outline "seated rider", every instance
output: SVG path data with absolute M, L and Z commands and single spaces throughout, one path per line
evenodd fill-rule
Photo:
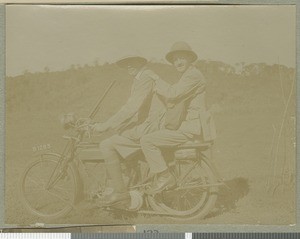
M 164 105 L 154 93 L 154 81 L 160 78 L 154 72 L 146 67 L 147 60 L 145 58 L 138 56 L 131 56 L 119 60 L 116 64 L 120 67 L 127 70 L 130 75 L 134 77 L 130 96 L 124 106 L 114 115 L 105 122 L 95 124 L 94 131 L 103 132 L 110 129 L 116 130 L 118 133 L 100 143 L 100 149 L 105 162 L 106 168 L 112 182 L 112 186 L 114 190 L 111 194 L 106 196 L 103 200 L 104 205 L 113 205 L 121 203 L 128 204 L 131 198 L 122 178 L 122 172 L 120 162 L 140 150 L 140 138 L 145 134 L 157 131 L 161 126 L 161 119 L 164 115 L 165 109 Z
M 171 85 L 158 78 L 155 81 L 155 90 L 156 94 L 165 99 L 169 107 L 167 110 L 165 118 L 165 128 L 161 130 L 145 135 L 141 139 L 141 146 L 147 162 L 148 162 L 151 172 L 157 175 L 148 192 L 150 194 L 154 194 L 171 187 L 175 185 L 175 180 L 169 171 L 165 160 L 161 151 L 161 147 L 166 149 L 181 145 L 196 138 L 206 141 L 210 141 L 214 140 L 216 135 L 213 121 L 209 113 L 206 109 L 205 100 L 205 79 L 201 72 L 192 64 L 197 58 L 196 54 L 186 42 L 177 42 L 172 47 L 170 52 L 166 55 L 166 59 L 172 64 L 181 75 L 180 80 L 175 84 Z M 174 122 L 177 118 L 180 122 Z M 176 106 L 178 109 L 176 112 Z

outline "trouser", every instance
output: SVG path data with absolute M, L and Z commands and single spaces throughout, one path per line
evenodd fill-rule
M 113 136 L 107 139 L 103 140 L 100 144 L 100 148 L 102 156 L 106 163 L 112 163 L 117 161 L 121 158 L 126 158 L 131 155 L 141 150 L 141 148 L 138 140 L 131 139 L 121 135 L 113 135 Z
M 100 144 L 100 148 L 102 156 L 105 162 L 106 168 L 110 177 L 112 180 L 112 185 L 115 191 L 122 192 L 126 190 L 122 176 L 121 164 L 120 159 L 125 158 L 136 151 L 140 150 L 140 145 L 133 140 L 119 135 L 115 135 L 103 141 Z
M 142 137 L 140 141 L 141 147 L 147 161 L 150 168 L 150 173 L 160 173 L 168 168 L 166 162 L 163 157 L 161 150 L 161 148 L 175 147 L 179 145 L 183 144 L 187 142 L 191 139 L 192 135 L 184 133 L 181 131 L 177 131 L 165 129 L 152 133 L 148 134 Z

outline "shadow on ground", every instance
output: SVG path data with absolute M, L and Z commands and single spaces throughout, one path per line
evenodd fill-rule
M 249 191 L 249 186 L 248 179 L 240 177 L 239 178 L 235 178 L 231 180 L 225 181 L 224 180 L 225 185 L 220 187 L 219 190 L 218 194 L 218 198 L 216 202 L 215 209 L 206 217 L 214 217 L 224 213 L 224 212 L 228 212 L 233 210 L 237 207 L 236 205 L 239 200 L 247 195 Z

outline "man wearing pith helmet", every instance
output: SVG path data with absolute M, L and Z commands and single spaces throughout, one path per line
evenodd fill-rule
M 129 204 L 130 200 L 130 195 L 123 181 L 121 167 L 122 160 L 126 159 L 141 150 L 140 145 L 140 139 L 142 135 L 156 131 L 160 128 L 161 120 L 165 111 L 165 108 L 163 104 L 154 93 L 154 81 L 159 78 L 154 72 L 146 67 L 147 60 L 145 58 L 138 56 L 130 56 L 121 59 L 116 62 L 118 66 L 126 70 L 133 78 L 133 83 L 130 96 L 127 101 L 119 111 L 105 122 L 103 123 L 97 123 L 94 128 L 95 131 L 102 132 L 112 129 L 118 132 L 118 133 L 100 143 L 100 149 L 105 162 L 106 168 L 112 182 L 113 192 L 103 199 L 103 203 L 107 205 L 124 204 Z
M 210 114 L 206 109 L 205 100 L 205 91 L 206 83 L 203 75 L 192 63 L 197 60 L 197 55 L 186 42 L 176 42 L 171 49 L 166 55 L 166 60 L 172 64 L 181 75 L 180 80 L 176 83 L 171 85 L 159 79 L 155 79 L 155 90 L 157 95 L 163 97 L 168 106 L 165 118 L 164 129 L 146 135 L 141 138 L 141 146 L 147 162 L 148 162 L 151 172 L 157 175 L 151 187 L 148 191 L 149 194 L 154 194 L 171 187 L 175 185 L 175 179 L 169 171 L 165 160 L 161 151 L 162 148 L 168 149 L 173 147 L 174 148 L 190 141 L 212 141 L 215 137 L 215 130 L 213 121 Z

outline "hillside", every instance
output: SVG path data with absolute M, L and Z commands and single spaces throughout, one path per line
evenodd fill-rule
M 216 209 L 203 223 L 277 224 L 295 224 L 295 114 L 296 106 L 295 83 L 295 69 L 280 65 L 269 65 L 261 63 L 247 65 L 243 63 L 232 66 L 222 62 L 201 60 L 195 63 L 207 79 L 207 104 L 215 119 L 217 128 L 217 139 L 213 148 L 212 154 L 222 176 L 231 188 L 221 188 Z M 6 84 L 6 222 L 22 224 L 39 220 L 28 213 L 18 201 L 17 188 L 18 178 L 28 163 L 34 159 L 32 147 L 42 144 L 50 144 L 52 151 L 59 152 L 65 143 L 60 137 L 65 133 L 59 121 L 60 114 L 74 112 L 85 118 L 113 78 L 117 82 L 105 99 L 95 120 L 103 121 L 119 109 L 128 98 L 132 81 L 126 72 L 111 64 L 91 66 L 73 67 L 63 72 L 52 72 L 28 73 L 15 77 L 7 77 Z M 100 218 L 105 223 L 117 222 L 115 219 L 96 211 L 94 215 L 86 214 L 78 215 L 74 213 L 67 218 L 63 218 L 55 223 L 83 223 L 100 223 Z M 169 65 L 153 62 L 148 66 L 169 83 L 174 83 L 179 79 L 176 71 Z M 177 223 L 158 217 L 144 217 L 140 216 L 136 219 L 140 223 Z M 133 218 L 129 223 L 136 223 Z M 185 223 L 200 223 L 186 221 Z
M 85 113 L 89 110 L 97 99 L 113 79 L 117 80 L 117 83 L 108 97 L 110 99 L 109 103 L 119 107 L 127 97 L 130 90 L 131 80 L 126 72 L 111 64 L 74 68 L 61 72 L 26 73 L 23 75 L 15 77 L 7 77 L 6 86 L 6 99 L 8 112 L 32 112 L 44 110 L 49 110 L 59 112 L 79 111 Z M 281 94 L 281 84 L 280 79 L 282 80 L 284 96 L 288 94 L 295 70 L 281 65 L 275 65 L 257 64 L 245 65 L 241 64 L 234 67 L 221 62 L 211 61 L 199 61 L 195 64 L 203 73 L 207 77 L 208 104 L 223 104 L 239 103 L 244 104 L 247 102 L 258 103 L 265 98 L 274 97 L 275 101 L 280 101 Z M 151 68 L 165 80 L 171 83 L 176 82 L 177 74 L 171 66 L 159 63 L 152 63 L 148 66 Z M 107 108 L 104 103 L 103 108 L 105 113 L 110 114 L 113 107 Z M 117 91 L 118 97 L 111 98 Z

